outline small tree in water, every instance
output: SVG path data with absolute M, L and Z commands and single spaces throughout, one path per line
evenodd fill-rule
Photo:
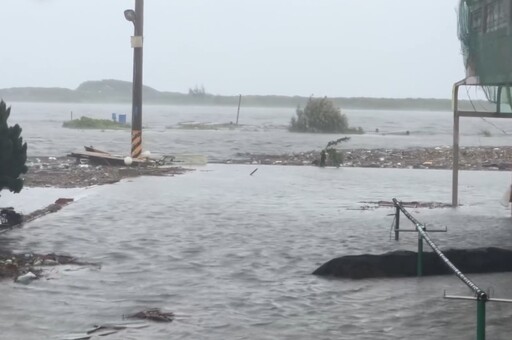
M 22 128 L 17 124 L 13 126 L 9 127 L 7 123 L 10 113 L 10 106 L 8 109 L 3 99 L 0 103 L 0 190 L 7 189 L 12 192 L 19 193 L 23 187 L 23 179 L 19 177 L 27 172 L 27 166 L 25 165 L 27 157 L 27 144 L 23 142 L 21 135 Z
M 296 111 L 297 117 L 292 117 L 289 130 L 293 132 L 342 133 L 365 133 L 361 128 L 350 128 L 348 122 L 346 115 L 341 113 L 341 110 L 325 97 L 323 98 L 314 98 L 310 97 L 307 104 L 304 109 L 298 107 Z

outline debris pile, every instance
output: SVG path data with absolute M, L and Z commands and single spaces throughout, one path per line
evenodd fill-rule
M 44 255 L 30 253 L 22 254 L 4 253 L 0 255 L 0 279 L 14 279 L 16 282 L 26 284 L 36 279 L 39 279 L 43 274 L 43 267 L 62 265 L 90 265 L 99 266 L 96 264 L 83 262 L 73 257 L 64 255 L 58 255 L 53 253 Z
M 85 160 L 78 162 L 72 159 L 65 157 L 39 157 L 35 158 L 31 158 L 27 161 L 28 171 L 24 179 L 24 185 L 28 187 L 48 187 L 71 188 L 115 183 L 124 178 L 143 176 L 170 176 L 183 173 L 188 170 L 180 167 L 138 166 L 129 167 L 125 166 L 94 165 Z
M 403 201 L 405 202 L 401 202 L 402 206 L 412 208 L 426 208 L 430 209 L 443 208 L 448 208 L 453 206 L 448 203 L 439 202 L 431 201 L 427 202 L 417 201 L 411 201 L 407 202 Z M 366 204 L 361 208 L 366 207 L 376 207 L 374 208 L 381 207 L 394 207 L 394 201 L 362 201 L 361 203 Z M 362 209 L 365 210 L 367 209 Z
M 451 146 L 438 146 L 440 147 L 397 149 L 342 149 L 344 167 L 398 168 L 421 169 L 452 169 L 453 152 Z M 459 163 L 461 170 L 512 170 L 512 147 L 505 147 L 461 147 Z M 319 151 L 309 151 L 307 152 L 293 153 L 277 155 L 265 154 L 237 153 L 233 159 L 224 160 L 220 163 L 232 164 L 262 164 L 285 165 L 310 165 L 318 163 L 322 157 Z

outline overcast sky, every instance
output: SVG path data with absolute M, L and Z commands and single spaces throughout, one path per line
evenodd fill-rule
M 452 84 L 465 76 L 456 30 L 458 0 L 172 0 L 145 0 L 144 84 L 163 91 L 187 92 L 190 87 L 203 85 L 209 93 L 230 95 L 241 94 L 313 95 L 319 96 L 418 97 L 450 98 Z M 124 19 L 123 10 L 134 7 L 134 0 L 2 0 L 1 21 L 0 88 L 34 86 L 76 88 L 82 81 L 106 79 L 132 80 L 132 52 L 129 41 L 134 27 Z

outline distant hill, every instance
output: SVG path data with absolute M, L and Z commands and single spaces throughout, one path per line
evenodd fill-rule
M 116 80 L 104 80 L 100 81 L 87 81 L 79 85 L 75 92 L 79 94 L 83 101 L 90 101 L 95 102 L 99 101 L 104 102 L 122 102 L 131 101 L 132 89 L 132 84 L 131 82 Z M 147 86 L 143 86 L 143 95 L 145 100 L 150 101 L 156 100 L 161 96 L 161 92 Z
M 0 98 L 10 102 L 14 101 L 23 102 L 77 102 L 108 103 L 131 102 L 132 88 L 132 82 L 116 80 L 102 80 L 100 81 L 87 81 L 81 84 L 74 90 L 62 88 L 25 87 L 0 89 Z M 340 108 L 386 110 L 426 110 L 451 111 L 451 100 L 446 99 L 405 98 L 407 99 L 355 97 L 349 98 L 337 97 L 331 98 Z M 163 92 L 144 85 L 143 90 L 144 103 L 151 104 L 190 105 L 219 105 L 234 106 L 238 104 L 238 96 L 223 96 L 204 93 L 199 93 L 192 91 L 188 94 L 172 92 Z M 261 95 L 244 95 L 242 102 L 243 106 L 264 107 L 291 107 L 304 106 L 309 97 L 291 96 Z M 469 108 L 470 102 L 463 102 L 461 106 Z M 478 105 L 488 105 L 483 101 L 477 101 Z

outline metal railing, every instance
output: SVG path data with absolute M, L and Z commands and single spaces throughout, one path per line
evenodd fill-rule
M 485 340 L 485 336 L 486 302 L 497 302 L 512 303 L 511 299 L 503 299 L 491 298 L 488 293 L 481 289 L 466 276 L 451 262 L 431 239 L 427 231 L 426 226 L 414 218 L 402 205 L 395 197 L 393 202 L 396 209 L 394 222 L 395 240 L 399 240 L 399 232 L 418 232 L 417 276 L 422 276 L 423 272 L 423 239 L 439 257 L 451 270 L 474 294 L 474 296 L 456 296 L 444 294 L 444 298 L 448 299 L 467 300 L 475 300 L 477 303 L 477 340 Z M 400 211 L 415 225 L 415 230 L 405 229 L 400 229 Z M 443 230 L 427 230 L 430 232 L 447 232 L 446 228 Z

